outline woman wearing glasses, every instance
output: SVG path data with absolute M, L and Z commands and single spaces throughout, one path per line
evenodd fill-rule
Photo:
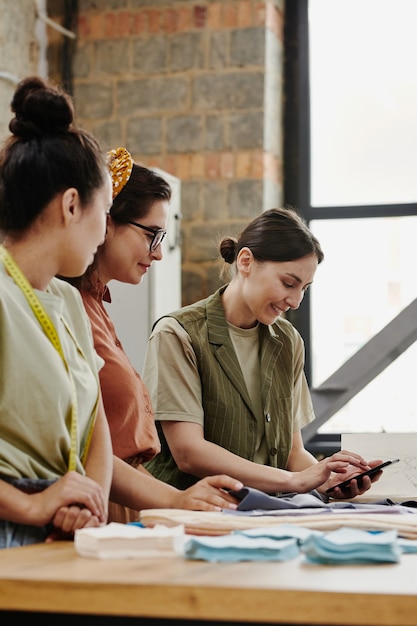
M 154 416 L 148 392 L 138 373 L 134 369 L 117 337 L 114 326 L 102 302 L 111 302 L 108 281 L 115 280 L 125 283 L 138 284 L 154 262 L 162 259 L 161 243 L 164 239 L 171 192 L 169 184 L 151 170 L 134 163 L 128 151 L 122 147 L 108 153 L 113 189 L 113 204 L 109 213 L 105 243 L 99 247 L 93 263 L 82 277 L 68 280 L 80 290 L 88 314 L 91 321 L 95 348 L 106 363 L 100 371 L 100 379 L 105 410 L 110 427 L 114 456 L 114 470 L 108 521 L 137 521 L 139 509 L 148 508 L 184 508 L 198 510 L 219 510 L 223 508 L 236 508 L 236 501 L 221 488 L 238 489 L 243 485 L 227 476 L 212 476 L 183 491 L 158 480 L 146 471 L 142 464 L 156 456 L 161 449 L 154 422 Z

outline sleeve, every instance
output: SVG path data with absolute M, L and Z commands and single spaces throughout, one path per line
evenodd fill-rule
M 300 430 L 306 425 L 314 420 L 315 416 L 311 397 L 304 371 L 304 343 L 297 331 L 295 339 L 294 356 L 294 397 L 293 428 L 295 433 Z
M 165 317 L 160 320 L 155 327 L 149 339 L 145 356 L 143 371 L 143 379 L 149 391 L 155 415 L 155 420 L 185 421 L 199 424 L 204 427 L 204 414 L 202 406 L 202 395 L 200 378 L 195 355 L 189 335 L 174 318 Z

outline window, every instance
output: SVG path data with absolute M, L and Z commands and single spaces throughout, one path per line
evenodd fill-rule
M 312 390 L 323 388 L 329 402 L 338 392 L 331 375 L 354 355 L 366 381 L 373 355 L 364 349 L 376 334 L 411 305 L 417 296 L 416 266 L 417 262 L 417 92 L 417 40 L 413 31 L 417 18 L 417 3 L 413 0 L 308 0 L 300 0 L 296 9 L 287 1 L 286 39 L 288 103 L 297 113 L 287 112 L 288 135 L 286 141 L 286 202 L 300 207 L 323 246 L 326 259 L 319 268 L 305 308 L 304 303 L 293 319 L 306 340 L 306 370 Z M 380 353 L 380 372 L 361 389 L 360 380 L 352 380 L 352 398 L 319 426 L 319 434 L 362 431 L 417 431 L 417 403 L 414 399 L 414 372 L 417 362 L 417 331 L 413 328 L 407 330 L 399 322 L 398 351 L 394 346 L 388 354 Z M 290 170 L 291 163 L 297 163 L 297 174 Z M 349 378 L 340 376 L 343 385 Z

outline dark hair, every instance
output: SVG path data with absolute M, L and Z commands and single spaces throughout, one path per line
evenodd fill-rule
M 94 137 L 74 125 L 74 109 L 71 97 L 58 87 L 48 83 L 39 76 L 24 78 L 17 86 L 11 104 L 11 109 L 15 116 L 8 125 L 12 135 L 6 142 L 0 154 L 0 229 L 5 232 L 13 231 L 22 232 L 29 227 L 51 200 L 59 193 L 71 187 L 77 188 L 82 204 L 89 204 L 95 191 L 105 183 L 106 163 L 105 156 Z
M 140 165 L 133 163 L 132 171 L 128 180 L 122 189 L 114 199 L 110 212 L 111 217 L 114 221 L 125 225 L 131 221 L 140 220 L 148 214 L 156 200 L 164 200 L 169 202 L 171 198 L 171 188 L 167 181 L 157 174 L 152 170 Z
M 147 215 L 151 209 L 156 200 L 161 200 L 170 201 L 172 192 L 171 188 L 168 182 L 152 170 L 134 163 L 133 164 L 131 175 L 122 189 L 114 199 L 110 212 L 111 219 L 117 223 L 123 224 L 127 224 L 131 221 L 136 221 L 141 219 Z M 64 278 L 78 289 L 90 290 L 92 286 L 91 277 L 97 266 L 97 261 L 105 246 L 105 242 L 98 248 L 93 262 L 82 276 L 74 278 Z
M 282 209 L 271 209 L 262 213 L 249 223 L 237 238 L 233 237 L 224 237 L 220 243 L 220 253 L 226 263 L 233 264 L 240 250 L 245 247 L 249 248 L 257 261 L 275 261 L 280 262 L 291 261 L 312 254 L 316 255 L 319 263 L 323 261 L 324 256 L 320 243 L 312 233 L 302 216 L 294 208 L 284 208 Z

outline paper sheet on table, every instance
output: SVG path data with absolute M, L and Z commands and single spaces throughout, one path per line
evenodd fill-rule
M 399 462 L 384 469 L 381 478 L 364 494 L 354 499 L 355 502 L 368 502 L 388 498 L 394 502 L 417 501 L 417 433 L 346 433 L 341 436 L 341 447 L 360 454 L 368 460 L 378 459 L 387 460 L 399 458 Z

